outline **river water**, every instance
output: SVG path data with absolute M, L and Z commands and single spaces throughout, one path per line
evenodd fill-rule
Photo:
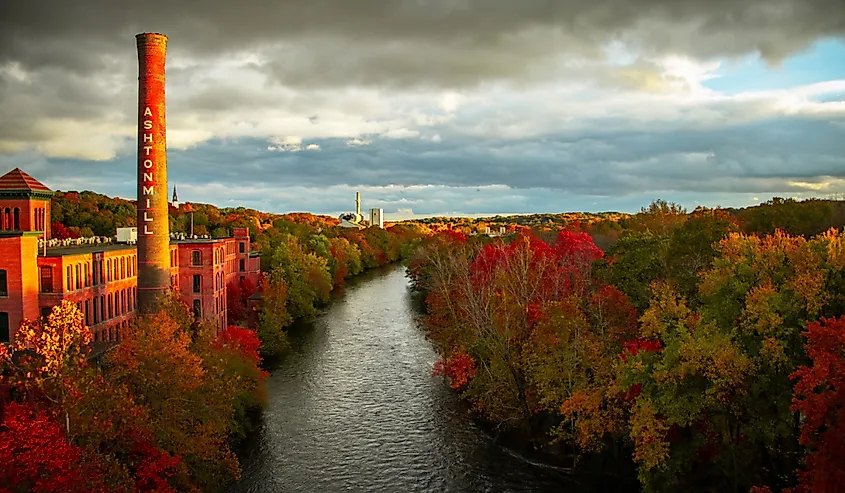
M 442 378 L 430 375 L 436 356 L 420 325 L 423 317 L 419 296 L 411 292 L 402 266 L 390 266 L 358 277 L 345 288 L 313 323 L 301 324 L 290 331 L 293 349 L 267 381 L 269 404 L 259 428 L 242 459 L 243 479 L 232 488 L 232 492 L 376 492 L 575 491 L 580 490 L 563 471 L 527 461 L 498 445 L 472 421 L 465 408 Z

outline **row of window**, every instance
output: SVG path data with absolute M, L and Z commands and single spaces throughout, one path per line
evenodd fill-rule
M 91 300 L 87 300 L 77 303 L 78 309 L 84 313 L 85 321 L 86 325 L 96 325 L 104 321 L 121 316 L 133 311 L 137 308 L 137 291 L 135 287 L 124 289 L 96 297 Z M 49 314 L 51 308 L 42 308 L 42 315 Z
M 135 256 L 131 256 L 120 259 L 118 271 L 118 259 L 106 259 L 106 273 L 105 277 L 101 266 L 98 271 L 98 264 L 102 266 L 103 260 L 95 261 L 93 265 L 93 281 L 95 285 L 109 281 L 122 279 L 136 275 L 134 264 Z M 67 266 L 67 291 L 91 286 L 92 279 L 89 275 L 89 263 Z M 53 293 L 53 285 L 52 266 L 41 266 L 40 271 L 41 293 Z M 8 297 L 7 270 L 0 270 L 0 297 Z M 201 274 L 194 274 L 193 279 L 193 293 L 200 293 L 202 289 L 202 278 Z M 216 273 L 214 290 L 222 290 L 224 281 L 223 273 Z M 245 261 L 240 259 L 240 271 L 245 273 Z M 177 287 L 177 276 L 171 276 L 171 285 Z
M 202 293 L 202 287 L 203 283 L 201 274 L 194 274 L 192 277 L 192 293 L 197 294 Z M 224 283 L 223 273 L 217 273 L 215 276 L 214 291 L 223 290 L 223 281 Z M 171 275 L 170 280 L 171 287 L 178 288 L 178 275 Z
M 66 267 L 66 291 L 71 291 L 105 283 L 133 277 L 137 274 L 135 255 L 124 256 L 105 259 L 96 259 L 92 262 L 77 263 Z M 52 266 L 41 266 L 40 271 L 42 293 L 54 293 L 53 278 Z
M 122 316 L 137 309 L 137 292 L 135 287 L 121 290 L 77 303 L 77 308 L 84 313 L 85 324 L 91 326 L 113 318 Z M 10 343 L 9 313 L 0 311 L 0 343 Z M 42 307 L 41 315 L 45 317 L 51 313 L 52 307 Z M 110 334 L 108 340 L 112 340 Z M 5 276 L 5 271 L 1 271 Z
M 11 209 L 7 207 L 0 212 L 0 230 L 9 231 L 21 231 L 21 209 L 16 207 Z M 45 231 L 47 216 L 46 208 L 34 208 L 33 215 L 30 225 L 34 231 Z
M 193 250 L 191 253 L 191 266 L 202 266 L 202 251 L 198 250 Z M 225 260 L 224 256 L 225 256 L 223 248 L 214 248 L 214 265 L 223 264 Z M 170 267 L 177 267 L 177 250 L 171 250 L 170 255 Z M 246 249 L 246 242 L 239 242 L 239 253 L 245 253 Z M 241 264 L 243 265 L 243 260 L 241 260 Z
M 191 253 L 191 266 L 202 266 L 202 251 L 198 250 L 193 250 Z M 171 250 L 170 255 L 170 267 L 176 267 L 177 265 L 178 254 L 177 250 Z M 215 263 L 217 263 L 218 256 L 218 252 L 223 250 L 215 249 Z
M 123 321 L 121 322 L 94 332 L 94 341 L 119 341 L 121 338 L 121 333 L 130 326 L 130 321 Z

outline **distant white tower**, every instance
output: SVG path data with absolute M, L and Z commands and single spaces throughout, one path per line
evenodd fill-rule
M 361 229 L 365 227 L 362 223 L 364 219 L 360 212 L 360 193 L 356 192 L 356 213 L 344 213 L 339 216 L 341 222 L 340 226 Z
M 178 209 L 179 207 L 179 202 L 178 200 L 176 186 L 174 185 L 173 191 L 173 195 L 171 205 L 174 208 Z
M 360 208 L 360 193 L 356 191 L 356 215 L 357 217 L 361 217 Z
M 383 224 L 383 209 L 379 208 L 370 208 L 370 226 L 376 226 L 383 229 L 384 225 Z

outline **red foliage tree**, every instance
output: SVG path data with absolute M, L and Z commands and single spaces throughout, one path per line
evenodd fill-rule
M 181 462 L 181 457 L 173 456 L 157 448 L 144 439 L 136 442 L 131 454 L 138 463 L 134 474 L 136 481 L 135 487 L 137 491 L 154 491 L 160 493 L 169 493 L 177 491 L 168 483 L 167 478 L 173 476 Z
M 90 462 L 84 463 L 82 459 L 82 449 L 69 443 L 63 434 L 58 423 L 43 412 L 36 412 L 30 407 L 13 403 L 5 407 L 3 420 L 0 426 L 0 487 L 7 491 L 15 491 L 41 493 L 105 492 L 104 479 L 95 464 Z
M 247 310 L 247 304 L 248 298 L 254 294 L 257 290 L 255 285 L 248 277 L 241 280 L 234 280 L 227 285 L 227 307 L 229 319 L 235 321 L 241 321 L 246 318 Z
M 443 230 L 437 233 L 437 236 L 444 239 L 444 240 L 452 242 L 465 243 L 467 239 L 467 236 L 461 232 L 456 230 L 446 229 L 448 230 Z
M 52 237 L 60 240 L 67 239 L 75 239 L 80 237 L 80 232 L 69 229 L 59 222 L 53 222 L 51 226 L 51 231 Z
M 795 382 L 792 410 L 801 412 L 805 418 L 801 428 L 800 443 L 812 450 L 805 460 L 805 470 L 799 473 L 799 491 L 811 491 L 815 493 L 828 493 L 840 491 L 845 481 L 845 470 L 842 466 L 845 455 L 845 316 L 838 319 L 826 319 L 808 324 L 805 332 L 807 353 L 813 362 L 813 366 L 801 366 L 790 376 Z
M 462 351 L 459 350 L 454 352 L 449 358 L 436 362 L 433 371 L 433 376 L 447 376 L 450 380 L 450 384 L 453 389 L 462 389 L 476 373 L 475 362 L 472 357 Z
M 218 347 L 227 347 L 236 350 L 257 365 L 261 360 L 259 350 L 261 343 L 255 331 L 248 328 L 237 326 L 229 326 L 214 343 Z

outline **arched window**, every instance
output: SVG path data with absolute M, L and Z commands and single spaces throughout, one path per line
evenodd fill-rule
M 20 209 L 15 207 L 13 215 L 14 214 L 13 220 L 14 222 L 14 228 L 12 228 L 16 231 L 20 231 Z
M 3 213 L 2 223 L 3 221 L 3 229 L 6 230 L 12 230 L 11 209 L 7 207 Z
M 193 250 L 195 251 L 192 251 L 192 265 L 197 266 L 202 265 L 202 258 L 201 251 L 197 250 Z
M 126 266 L 125 257 L 121 257 L 120 262 L 120 267 L 121 279 L 127 278 L 126 277 Z

